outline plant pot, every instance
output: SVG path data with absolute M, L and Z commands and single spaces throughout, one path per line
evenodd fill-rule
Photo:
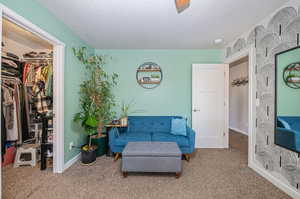
M 91 141 L 92 145 L 93 145 L 97 146 L 96 155 L 98 157 L 103 155 L 106 154 L 108 146 L 107 148 L 107 136 L 105 135 L 100 136 L 102 137 L 96 136 L 98 137 L 93 137 Z
M 121 126 L 127 126 L 128 124 L 128 117 L 125 117 L 120 119 Z
M 81 160 L 82 164 L 88 165 L 96 161 L 96 151 L 97 147 L 95 146 L 91 148 L 93 149 L 87 150 L 83 150 L 83 147 L 87 145 L 83 145 L 81 148 Z

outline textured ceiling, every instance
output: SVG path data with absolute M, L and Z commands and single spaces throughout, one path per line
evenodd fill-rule
M 231 41 L 247 30 L 288 1 L 289 0 L 192 0 L 189 8 L 179 14 L 177 13 L 174 0 L 78 0 L 37 0 L 59 18 L 84 40 L 93 47 L 101 49 L 186 49 L 217 48 L 224 47 L 221 45 L 215 45 L 213 41 L 218 38 L 222 38 L 227 42 Z

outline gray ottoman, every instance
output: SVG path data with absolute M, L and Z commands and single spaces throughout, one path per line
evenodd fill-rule
M 180 177 L 181 172 L 182 168 L 181 163 L 181 158 L 182 154 L 176 142 L 129 142 L 126 146 L 122 153 L 122 172 L 124 177 L 127 177 L 127 172 L 172 172 L 176 173 L 176 178 Z

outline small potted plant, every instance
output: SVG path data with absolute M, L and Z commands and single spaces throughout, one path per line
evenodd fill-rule
M 134 110 L 136 111 L 131 110 L 133 105 L 135 104 L 131 101 L 131 102 L 127 104 L 123 102 L 122 101 L 121 109 L 120 118 L 120 122 L 121 126 L 127 126 L 128 124 L 128 116 L 129 114 L 143 112 L 143 110 Z
M 160 80 L 160 75 L 156 74 L 152 74 L 151 77 L 151 81 L 155 82 L 159 82 Z
M 103 65 L 105 64 L 105 60 L 103 56 L 96 55 L 88 57 L 86 52 L 86 48 L 84 47 L 77 50 L 73 49 L 74 54 L 84 65 L 86 69 L 86 75 L 87 79 L 80 84 L 80 104 L 79 102 L 80 111 L 74 115 L 74 121 L 80 124 L 84 128 L 84 133 L 88 135 L 89 140 L 88 144 L 84 145 L 81 149 L 82 153 L 81 158 L 83 164 L 90 164 L 96 160 L 96 150 L 103 149 L 104 146 L 99 146 L 92 145 L 92 139 L 104 139 L 105 135 L 102 133 L 105 125 L 109 123 L 115 116 L 115 112 L 111 110 L 115 105 L 114 97 L 111 91 L 113 87 L 117 84 L 116 80 L 117 76 L 115 73 L 111 75 L 107 74 L 103 69 Z M 97 135 L 92 138 L 95 133 Z M 103 143 L 102 141 L 97 143 Z
M 121 106 L 120 122 L 121 126 L 127 126 L 128 124 L 128 117 L 131 104 L 129 103 L 130 104 L 126 104 L 123 102 Z

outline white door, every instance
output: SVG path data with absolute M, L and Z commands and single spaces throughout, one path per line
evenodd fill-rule
M 227 76 L 225 72 L 229 65 L 223 64 L 193 64 L 192 75 L 192 127 L 196 133 L 196 148 L 224 148 L 225 138 L 226 140 L 225 126 L 227 117 L 226 116 L 226 89 L 227 83 L 226 78 Z

